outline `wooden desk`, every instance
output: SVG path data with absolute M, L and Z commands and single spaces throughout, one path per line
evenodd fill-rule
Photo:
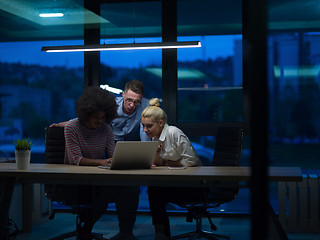
M 113 185 L 136 185 L 159 186 L 196 186 L 211 186 L 217 181 L 231 181 L 236 182 L 245 181 L 247 182 L 251 180 L 251 167 L 211 167 L 207 166 L 197 167 L 192 167 L 181 170 L 170 170 L 166 167 L 160 167 L 144 170 L 112 170 L 102 169 L 95 167 L 91 167 L 57 164 L 31 164 L 29 170 L 16 170 L 15 163 L 0 163 L 0 177 L 3 179 L 11 179 L 11 182 L 19 181 L 27 186 L 31 183 L 65 183 Z M 269 167 L 269 181 L 302 181 L 302 176 L 301 169 L 297 167 Z M 31 231 L 31 225 L 30 220 L 23 220 L 27 226 L 25 232 Z M 6 198 L 6 203 L 10 203 L 11 195 Z M 28 192 L 30 189 L 26 186 L 24 193 Z M 26 208 L 32 204 L 27 201 Z M 276 225 L 279 225 L 277 219 L 275 219 Z M 1 230 L 5 226 L 0 226 Z M 2 208 L 5 207 L 1 202 Z
M 216 181 L 231 181 L 235 182 L 244 181 L 250 181 L 251 171 L 251 167 L 213 167 L 209 166 L 195 167 L 190 167 L 186 169 L 178 170 L 170 170 L 166 167 L 156 167 L 151 169 L 141 170 L 114 170 L 102 169 L 95 167 L 78 166 L 59 164 L 30 164 L 30 170 L 16 170 L 15 163 L 2 163 L 0 166 L 0 176 L 3 177 L 15 178 L 20 181 L 35 183 L 67 183 L 90 184 L 113 185 L 141 185 L 180 186 L 203 186 L 203 184 L 211 185 Z M 269 167 L 269 181 L 302 181 L 301 169 L 297 167 Z

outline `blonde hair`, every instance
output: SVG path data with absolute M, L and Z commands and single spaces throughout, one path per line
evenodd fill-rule
M 142 113 L 142 117 L 144 118 L 148 118 L 152 117 L 156 122 L 159 122 L 161 120 L 163 120 L 165 124 L 167 122 L 167 118 L 166 114 L 160 107 L 159 99 L 157 98 L 153 98 L 149 100 L 149 104 L 150 106 L 145 109 L 144 110 Z

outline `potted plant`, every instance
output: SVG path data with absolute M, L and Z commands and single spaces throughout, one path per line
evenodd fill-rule
M 17 169 L 20 170 L 28 169 L 29 167 L 30 162 L 31 150 L 32 142 L 27 138 L 21 138 L 23 139 L 18 139 L 14 142 L 15 148 L 15 157 Z

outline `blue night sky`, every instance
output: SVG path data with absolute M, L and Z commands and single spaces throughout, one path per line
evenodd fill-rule
M 36 42 L 18 42 L 0 43 L 0 61 L 3 62 L 29 64 L 38 64 L 44 66 L 66 66 L 70 68 L 75 67 L 83 66 L 83 53 L 46 53 L 41 51 L 42 46 L 75 45 L 79 45 L 83 44 L 83 41 L 40 41 Z M 199 40 L 202 44 L 202 48 L 190 49 L 178 49 L 178 58 L 180 62 L 186 60 L 191 61 L 199 59 L 205 60 L 209 58 L 214 59 L 218 57 L 224 57 L 233 55 L 234 39 L 241 39 L 241 36 L 209 36 L 194 38 L 179 38 L 178 41 L 190 41 Z M 113 51 L 101 52 L 101 61 L 105 64 L 112 67 L 136 67 L 149 65 L 150 63 L 158 65 L 161 64 L 161 50 L 134 50 L 130 51 Z M 113 42 L 105 42 L 107 44 Z

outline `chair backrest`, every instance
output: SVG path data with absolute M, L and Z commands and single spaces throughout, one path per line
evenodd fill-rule
M 65 151 L 65 147 L 64 128 L 62 127 L 46 127 L 45 132 L 45 155 L 46 163 L 53 164 L 62 164 L 64 163 Z
M 45 130 L 45 157 L 46 163 L 51 164 L 64 164 L 65 150 L 65 148 L 64 127 L 46 127 Z M 62 193 L 65 187 L 64 185 L 52 184 L 45 184 L 45 193 L 47 197 L 53 201 L 62 201 L 60 197 L 64 195 Z
M 240 127 L 218 127 L 216 137 L 216 142 L 213 159 L 212 164 L 214 166 L 239 166 L 242 151 L 243 141 L 243 129 Z
M 216 137 L 216 142 L 214 154 L 212 164 L 214 166 L 239 166 L 242 151 L 243 141 L 243 129 L 240 127 L 218 127 Z M 210 189 L 208 196 L 208 200 L 210 201 L 222 203 L 229 202 L 233 200 L 237 197 L 239 190 L 238 182 L 218 182 L 216 186 Z

